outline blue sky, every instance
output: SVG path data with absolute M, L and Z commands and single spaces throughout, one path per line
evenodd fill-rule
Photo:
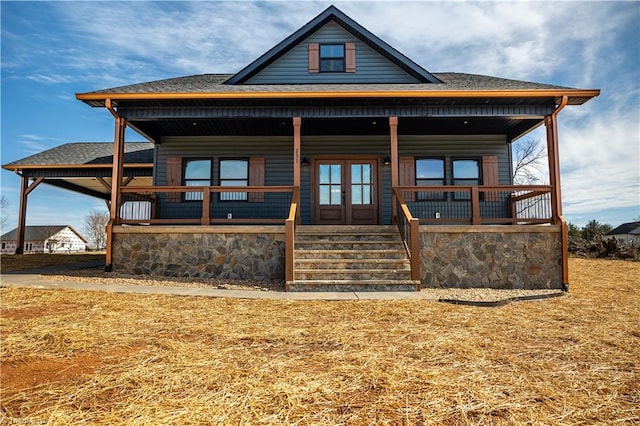
M 580 107 L 566 107 L 559 115 L 560 155 L 564 212 L 569 221 L 582 227 L 590 218 L 614 225 L 640 217 L 640 2 L 333 2 L 338 8 L 431 72 L 467 72 L 581 88 L 602 90 L 601 96 Z M 307 1 L 301 2 L 15 2 L 1 1 L 1 164 L 68 142 L 113 140 L 113 119 L 105 109 L 93 109 L 73 97 L 76 93 L 191 74 L 236 72 L 314 17 L 332 3 Z M 84 216 L 92 209 L 106 209 L 103 201 L 42 185 L 30 194 L 27 224 L 70 224 L 80 231 Z M 1 192 L 9 201 L 9 219 L 3 232 L 16 227 L 19 198 L 19 177 L 3 169 L 0 176 Z M 527 136 L 544 140 L 544 127 Z M 127 141 L 142 140 L 134 133 L 128 132 Z

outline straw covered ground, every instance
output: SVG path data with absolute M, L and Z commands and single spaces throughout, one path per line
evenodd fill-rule
M 242 300 L 13 288 L 1 289 L 2 376 L 0 424 L 445 424 L 632 424 L 640 422 L 640 263 L 634 262 L 570 259 L 571 292 L 563 297 L 488 308 L 416 300 L 396 301 L 294 301 Z

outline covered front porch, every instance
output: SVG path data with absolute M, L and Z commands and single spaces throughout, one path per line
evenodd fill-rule
M 478 185 L 409 185 L 403 175 L 407 173 L 407 147 L 424 137 L 406 133 L 418 133 L 429 121 L 407 119 L 407 131 L 398 135 L 405 119 L 393 116 L 361 119 L 328 119 L 323 128 L 321 119 L 278 119 L 281 126 L 265 139 L 284 133 L 284 141 L 289 140 L 289 153 L 266 162 L 277 162 L 290 185 L 267 184 L 265 179 L 253 179 L 247 186 L 195 185 L 161 185 L 157 169 L 154 175 L 156 186 L 125 187 L 114 185 L 111 206 L 111 220 L 108 227 L 107 268 L 127 268 L 136 272 L 151 273 L 132 260 L 130 247 L 143 247 L 144 252 L 160 246 L 165 253 L 169 247 L 208 247 L 215 251 L 203 254 L 201 262 L 192 256 L 172 256 L 171 268 L 161 268 L 164 274 L 192 274 L 195 269 L 216 274 L 228 267 L 222 276 L 237 279 L 271 279 L 280 276 L 288 283 L 296 282 L 296 237 L 302 226 L 323 223 L 321 205 L 340 212 L 326 226 L 353 225 L 353 212 L 362 206 L 362 193 L 368 183 L 354 180 L 351 171 L 368 164 L 370 176 L 371 221 L 360 225 L 392 225 L 399 235 L 410 265 L 410 279 L 424 286 L 481 286 L 529 288 L 534 283 L 535 288 L 566 288 L 568 284 L 566 226 L 561 214 L 558 171 L 556 116 L 567 98 L 538 121 L 546 125 L 550 185 L 506 185 L 496 180 Z M 462 252 L 452 248 L 469 238 L 474 239 L 478 253 L 466 252 L 475 265 L 459 266 L 444 274 L 435 273 L 439 269 L 446 270 L 442 256 L 434 256 L 433 245 L 442 246 L 442 240 L 430 241 L 436 235 L 466 237 L 449 239 L 447 256 L 451 265 Z M 507 121 L 518 121 L 517 132 L 536 126 L 530 116 L 525 120 L 490 119 L 474 123 L 473 134 L 481 140 L 496 131 L 507 132 Z M 336 181 L 323 181 L 321 167 L 336 165 L 346 170 L 339 180 L 336 202 L 331 201 Z M 515 242 L 502 260 L 483 251 L 486 241 Z M 116 118 L 115 159 L 124 141 L 124 128 L 128 120 L 112 110 Z M 337 148 L 341 140 L 362 140 L 357 154 Z M 248 120 L 253 124 L 248 133 L 275 127 L 274 120 Z M 438 132 L 454 132 L 453 119 L 439 120 Z M 194 121 L 192 126 L 208 134 L 217 126 L 211 121 L 203 131 L 203 123 Z M 514 258 L 525 259 L 519 273 L 513 273 Z M 135 243 L 141 234 L 152 241 L 152 246 Z M 246 254 L 239 256 L 229 256 L 229 244 Z M 209 137 L 197 133 L 191 139 L 210 143 Z M 161 137 L 160 146 L 170 143 L 176 136 Z M 148 265 L 152 263 L 144 253 L 140 259 Z M 546 268 L 551 275 L 534 276 Z M 118 162 L 114 161 L 113 175 L 119 172 Z M 206 267 L 212 258 L 218 268 Z M 453 133 L 438 138 L 457 138 Z M 322 198 L 323 184 L 329 195 Z M 166 243 L 174 237 L 183 242 Z M 164 124 L 164 131 L 177 124 Z M 512 130 L 505 142 L 516 136 Z M 255 248 L 248 241 L 259 241 Z M 359 197 L 353 196 L 357 185 Z M 265 169 L 264 161 L 257 166 Z M 270 264 L 266 269 L 257 265 Z M 496 251 L 502 256 L 504 248 Z

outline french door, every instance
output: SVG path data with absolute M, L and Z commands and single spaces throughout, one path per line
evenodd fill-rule
M 378 224 L 379 217 L 378 184 L 377 171 L 378 161 L 374 159 L 329 159 L 314 161 L 314 223 L 330 225 L 349 224 L 357 225 Z

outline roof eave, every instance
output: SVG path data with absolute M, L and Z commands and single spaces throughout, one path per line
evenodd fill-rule
M 104 102 L 108 99 L 114 102 L 120 101 L 149 100 L 198 100 L 239 99 L 300 99 L 329 98 L 440 98 L 540 98 L 551 97 L 558 98 L 564 96 L 576 99 L 584 98 L 588 100 L 601 94 L 599 89 L 523 89 L 521 90 L 459 90 L 417 91 L 413 90 L 401 91 L 295 91 L 269 92 L 253 92 L 249 91 L 237 92 L 192 92 L 122 93 L 88 93 L 76 94 L 77 99 L 94 106 L 104 106 Z

